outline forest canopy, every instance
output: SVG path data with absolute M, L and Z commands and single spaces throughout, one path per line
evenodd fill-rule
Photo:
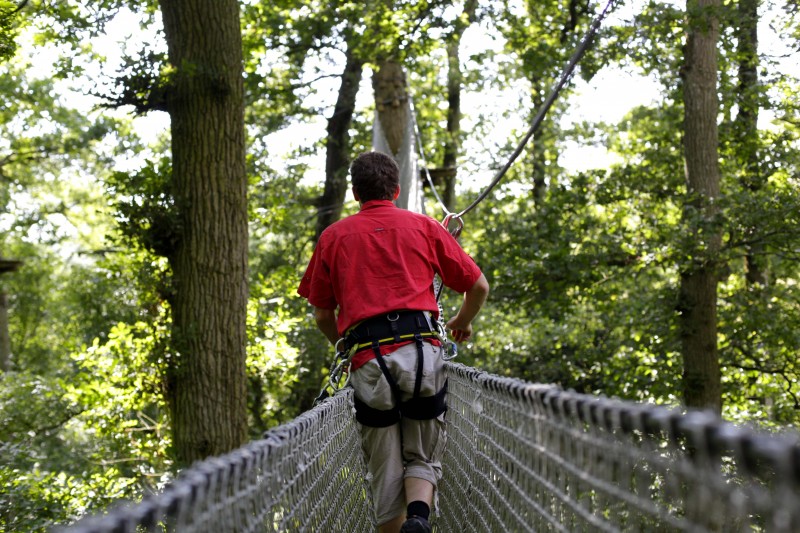
M 186 463 L 236 447 L 310 408 L 327 375 L 333 349 L 315 327 L 311 310 L 295 291 L 321 230 L 359 209 L 346 183 L 349 160 L 373 146 L 373 123 L 385 100 L 377 97 L 380 73 L 395 64 L 406 78 L 392 98 L 408 102 L 419 136 L 418 163 L 430 173 L 444 207 L 425 185 L 424 211 L 438 220 L 471 204 L 513 152 L 604 3 L 581 0 L 511 0 L 324 2 L 300 0 L 0 1 L 0 488 L 0 529 L 39 531 L 163 487 Z M 793 1 L 617 1 L 529 145 L 490 195 L 465 216 L 460 242 L 485 273 L 493 289 L 469 343 L 460 347 L 458 361 L 497 374 L 627 400 L 715 410 L 728 420 L 783 431 L 800 423 L 800 31 L 800 12 Z M 219 401 L 208 404 L 198 390 L 198 376 L 214 371 Z M 444 316 L 455 313 L 461 295 L 443 292 Z

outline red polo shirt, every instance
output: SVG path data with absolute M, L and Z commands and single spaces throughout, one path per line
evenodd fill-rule
M 396 207 L 390 200 L 365 201 L 358 213 L 332 224 L 321 235 L 297 292 L 317 308 L 338 309 L 337 330 L 341 336 L 352 326 L 367 318 L 397 310 L 428 310 L 438 319 L 438 308 L 432 285 L 434 274 L 438 274 L 445 285 L 462 294 L 471 288 L 481 275 L 481 271 L 444 227 L 432 218 Z

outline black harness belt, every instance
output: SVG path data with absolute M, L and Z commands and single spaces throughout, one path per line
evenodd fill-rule
M 424 364 L 423 349 L 423 339 L 437 335 L 423 311 L 400 311 L 377 316 L 364 321 L 352 329 L 345 338 L 346 350 L 355 347 L 355 350 L 371 347 L 377 362 L 393 393 L 395 405 L 391 410 L 381 410 L 373 408 L 355 397 L 356 418 L 359 423 L 371 427 L 388 427 L 400 421 L 401 416 L 416 420 L 426 420 L 436 418 L 447 410 L 445 399 L 447 390 L 447 382 L 434 396 L 420 397 L 420 390 Z M 380 345 L 401 343 L 408 340 L 414 340 L 417 350 L 417 364 L 414 391 L 411 399 L 401 403 L 399 387 L 389 371 L 383 356 L 380 352 Z
M 436 332 L 432 328 L 426 315 L 421 311 L 399 311 L 377 316 L 363 321 L 349 331 L 345 337 L 345 347 L 348 351 L 351 347 L 356 346 L 356 350 L 371 347 L 376 339 L 381 345 L 390 344 L 395 344 L 413 339 L 417 333 L 424 338 L 436 336 Z

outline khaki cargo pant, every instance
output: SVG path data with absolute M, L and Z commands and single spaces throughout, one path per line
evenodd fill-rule
M 366 454 L 377 521 L 379 525 L 405 513 L 406 505 L 403 481 L 406 477 L 420 478 L 429 481 L 436 488 L 441 477 L 441 457 L 446 439 L 444 417 L 444 413 L 437 418 L 429 420 L 414 420 L 403 417 L 400 423 L 384 428 L 362 426 L 362 445 Z M 395 406 L 391 388 L 374 358 L 352 373 L 351 382 L 356 396 L 373 409 L 388 410 Z M 400 390 L 400 400 L 404 402 L 413 396 L 417 363 L 417 347 L 413 342 L 383 357 Z M 434 396 L 444 385 L 446 377 L 444 371 L 443 348 L 424 343 L 423 348 L 424 365 L 420 393 L 421 397 Z

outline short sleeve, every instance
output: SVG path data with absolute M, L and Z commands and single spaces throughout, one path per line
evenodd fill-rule
M 335 296 L 329 268 L 324 259 L 324 248 L 321 239 L 314 251 L 297 291 L 299 295 L 305 298 L 314 306 L 325 309 L 334 309 L 338 306 Z
M 433 221 L 436 228 L 434 241 L 435 245 L 434 251 L 439 274 L 444 284 L 456 292 L 463 293 L 469 290 L 480 277 L 481 271 L 475 262 L 461 247 L 452 235 L 442 226 L 438 222 Z

